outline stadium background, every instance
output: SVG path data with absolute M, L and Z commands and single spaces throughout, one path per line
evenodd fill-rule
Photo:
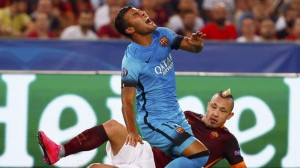
M 39 129 L 43 129 L 52 139 L 61 144 L 85 129 L 113 118 L 122 122 L 120 95 L 120 67 L 123 54 L 128 42 L 97 41 L 62 41 L 52 40 L 46 41 L 24 40 L 0 40 L 0 146 L 0 167 L 42 167 L 46 166 L 42 161 L 42 153 L 37 143 L 36 134 Z M 300 167 L 300 162 L 298 158 L 300 151 L 297 145 L 300 139 L 299 126 L 296 121 L 300 116 L 300 80 L 299 76 L 300 68 L 300 46 L 293 43 L 275 43 L 246 44 L 206 42 L 204 51 L 199 54 L 193 54 L 181 51 L 173 51 L 173 58 L 177 75 L 177 94 L 183 109 L 204 113 L 206 105 L 212 94 L 220 90 L 231 88 L 236 102 L 235 115 L 226 125 L 237 138 L 241 145 L 242 153 L 249 167 Z M 105 145 L 96 150 L 68 157 L 55 165 L 59 167 L 80 167 L 85 166 L 92 162 L 106 162 L 105 155 Z M 229 167 L 225 160 L 216 166 Z

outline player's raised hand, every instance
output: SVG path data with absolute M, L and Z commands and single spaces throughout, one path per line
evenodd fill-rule
M 201 32 L 197 31 L 196 33 L 192 33 L 191 37 L 185 36 L 180 45 L 180 49 L 191 52 L 198 53 L 201 51 L 202 51 L 203 47 L 204 47 L 203 42 L 204 38 L 206 35 Z
M 203 46 L 203 42 L 204 38 L 206 35 L 201 32 L 197 31 L 196 33 L 192 33 L 191 37 L 186 37 L 189 44 L 196 46 L 201 46 L 201 47 Z
M 139 143 L 143 144 L 143 141 L 141 137 L 138 133 L 132 132 L 131 133 L 129 132 L 125 142 L 126 146 L 128 144 L 132 146 L 136 147 L 137 143 Z

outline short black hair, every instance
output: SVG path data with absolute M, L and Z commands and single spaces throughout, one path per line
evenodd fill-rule
M 120 33 L 128 37 L 130 37 L 130 35 L 125 32 L 127 31 L 125 31 L 129 26 L 127 22 L 125 21 L 124 17 L 127 12 L 134 7 L 132 6 L 126 6 L 122 8 L 121 8 L 118 13 L 115 19 L 115 27 L 119 33 Z

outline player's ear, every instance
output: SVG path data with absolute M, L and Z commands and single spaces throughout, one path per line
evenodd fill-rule
M 233 115 L 234 117 L 234 112 L 230 112 L 229 116 L 227 118 L 228 121 Z
M 134 29 L 133 27 L 127 27 L 129 28 L 125 28 L 127 29 L 125 30 L 127 34 L 131 35 L 132 34 L 133 34 L 135 30 Z

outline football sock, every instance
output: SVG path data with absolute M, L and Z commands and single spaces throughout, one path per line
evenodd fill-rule
M 65 144 L 63 146 L 60 151 L 61 151 L 63 155 L 63 150 L 65 151 L 64 154 L 64 156 L 66 156 L 83 151 L 86 151 L 94 149 L 98 147 L 107 141 L 108 141 L 108 137 L 104 128 L 103 125 L 99 125 L 86 130 L 79 134 L 75 137 Z
M 63 145 L 60 145 L 60 148 L 58 158 L 60 159 L 65 156 L 65 150 Z

